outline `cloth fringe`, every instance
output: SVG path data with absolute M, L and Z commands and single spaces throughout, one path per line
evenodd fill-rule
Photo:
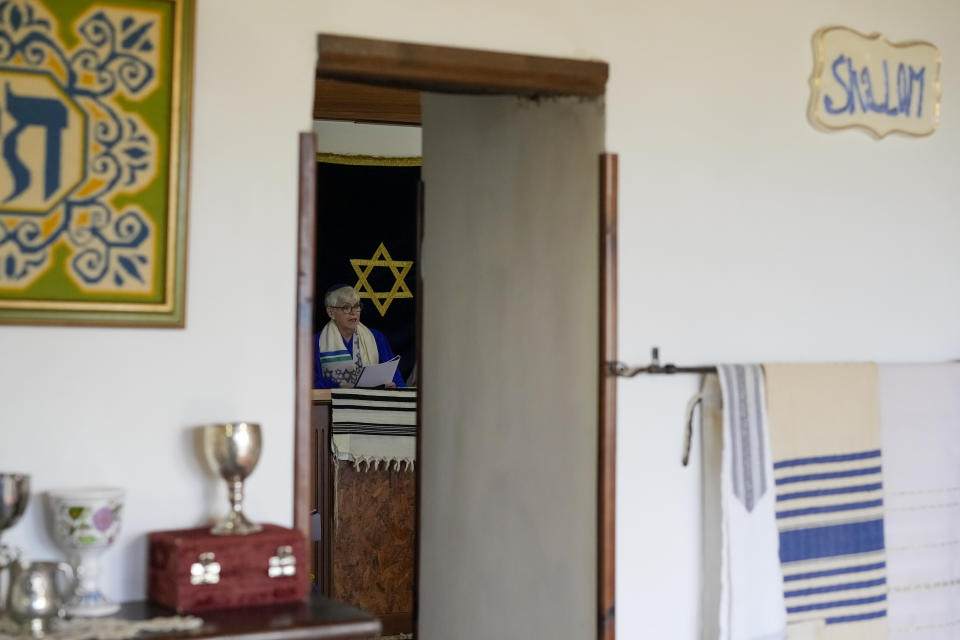
M 349 452 L 341 451 L 336 445 L 335 441 L 331 439 L 331 449 L 334 462 L 345 461 L 351 463 L 357 471 L 362 472 L 376 471 L 383 465 L 384 470 L 404 471 L 409 472 L 414 471 L 416 458 L 410 457 L 388 456 L 359 455 Z
M 383 470 L 406 471 L 414 471 L 415 459 L 411 458 L 389 458 L 369 456 L 357 456 L 349 455 L 342 459 L 353 464 L 355 469 L 360 472 L 366 472 L 379 470 L 380 466 L 383 465 Z

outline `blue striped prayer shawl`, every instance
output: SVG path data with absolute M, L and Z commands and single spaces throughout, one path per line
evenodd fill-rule
M 823 619 L 828 626 L 885 617 L 887 595 L 883 521 L 883 492 L 880 449 L 850 453 L 788 459 L 774 461 L 774 476 L 777 493 L 777 523 L 780 534 L 780 554 L 788 619 L 788 624 L 814 619 Z

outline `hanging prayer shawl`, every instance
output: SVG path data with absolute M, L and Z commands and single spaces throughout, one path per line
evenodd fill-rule
M 360 470 L 365 464 L 367 469 L 392 466 L 396 469 L 412 470 L 416 457 L 416 390 L 375 390 L 343 389 L 331 391 L 331 448 L 337 459 L 350 461 Z
M 786 637 L 786 618 L 778 554 L 778 534 L 775 521 L 775 495 L 765 407 L 763 372 L 759 365 L 723 365 L 718 368 L 719 377 L 711 375 L 706 377 L 702 394 L 704 507 L 704 608 L 702 637 L 723 640 L 779 640 Z
M 763 372 L 759 365 L 721 365 L 718 370 L 723 396 L 725 435 L 730 454 L 729 474 L 732 481 L 733 496 L 749 513 L 765 493 L 772 473 L 768 473 L 769 454 L 767 444 L 765 404 L 763 385 Z
M 776 518 L 780 539 L 779 550 L 790 640 L 801 637 L 822 640 L 884 640 L 887 636 L 887 585 L 880 427 L 878 418 L 877 369 L 874 365 L 765 365 L 768 415 L 776 497 Z
M 358 323 L 353 339 L 353 355 L 346 349 L 342 336 L 334 323 L 330 320 L 319 335 L 319 359 L 323 376 L 339 383 L 354 386 L 359 378 L 363 366 L 379 363 L 379 356 L 375 339 L 371 331 L 361 323 Z
M 960 637 L 960 618 L 957 614 L 957 604 L 960 599 L 960 560 L 957 555 L 960 535 L 960 364 L 881 366 L 879 371 L 880 411 L 883 439 L 884 478 L 886 502 L 885 531 L 889 593 L 888 615 L 891 639 L 953 640 Z

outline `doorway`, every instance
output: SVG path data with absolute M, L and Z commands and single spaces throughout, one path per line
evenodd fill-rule
M 427 637 L 467 637 L 476 632 L 505 637 L 521 626 L 529 633 L 563 628 L 565 637 L 582 637 L 585 624 L 603 638 L 613 638 L 613 416 L 609 409 L 612 386 L 605 367 L 616 295 L 610 296 L 615 163 L 606 155 L 601 186 L 597 159 L 603 151 L 602 93 L 606 78 L 606 64 L 326 36 L 319 37 L 318 76 L 433 91 L 424 98 L 424 172 L 426 184 L 421 329 L 422 396 L 417 462 L 419 606 L 418 629 Z M 298 328 L 298 375 L 295 522 L 303 531 L 308 527 L 309 427 L 309 331 Z M 303 171 L 298 319 L 312 303 L 310 176 Z M 301 158 L 312 157 L 307 140 Z
M 371 117 L 370 109 L 344 107 L 348 98 L 339 93 L 337 117 L 350 117 L 354 120 L 331 120 L 325 109 L 315 107 L 313 129 L 318 141 L 317 168 L 316 300 L 313 329 L 314 339 L 323 342 L 323 331 L 342 333 L 336 323 L 345 317 L 328 307 L 325 292 L 332 287 L 350 286 L 360 308 L 357 328 L 377 333 L 379 362 L 398 358 L 395 383 L 404 390 L 338 389 L 331 379 L 314 380 L 314 428 L 322 445 L 315 453 L 322 471 L 315 482 L 323 500 L 316 504 L 319 526 L 314 528 L 317 587 L 324 595 L 367 611 L 381 619 L 385 638 L 412 633 L 414 558 L 415 501 L 416 317 L 419 261 L 417 232 L 421 165 L 420 126 L 409 124 L 355 122 L 358 117 Z

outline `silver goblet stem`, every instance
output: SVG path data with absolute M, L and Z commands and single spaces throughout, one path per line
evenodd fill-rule
M 244 535 L 261 531 L 262 526 L 247 519 L 243 512 L 242 504 L 244 480 L 228 482 L 229 488 L 230 511 L 225 518 L 211 529 L 211 533 L 215 535 Z
M 231 511 L 237 514 L 242 514 L 243 490 L 244 485 L 243 480 L 237 480 L 232 483 L 232 490 L 230 495 Z

